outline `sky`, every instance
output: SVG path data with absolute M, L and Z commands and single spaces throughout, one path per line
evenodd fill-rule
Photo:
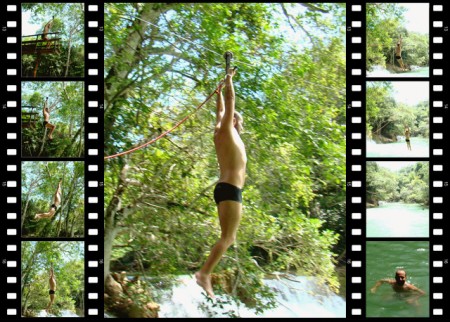
M 375 162 L 379 165 L 378 166 L 386 168 L 392 171 L 398 171 L 405 167 L 417 164 L 418 161 L 377 161 Z
M 403 103 L 411 106 L 415 106 L 418 102 L 429 100 L 429 82 L 423 81 L 392 81 L 393 89 L 393 95 L 396 102 Z
M 417 32 L 423 34 L 429 34 L 429 7 L 430 7 L 428 3 L 404 3 L 398 5 L 407 9 L 407 10 L 404 14 L 405 26 L 408 31 L 412 31 Z
M 42 26 L 40 25 L 33 25 L 28 22 L 29 21 L 31 16 L 31 12 L 22 12 L 22 36 L 27 35 L 33 35 L 39 33 L 38 31 L 42 31 Z

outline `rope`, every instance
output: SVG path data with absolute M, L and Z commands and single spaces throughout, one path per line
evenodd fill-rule
M 174 130 L 187 120 L 190 117 L 194 114 L 209 101 L 212 97 L 217 91 L 220 85 L 223 81 L 221 81 L 214 91 L 197 107 L 196 107 L 194 111 L 186 116 L 173 127 L 170 129 L 164 132 L 157 137 L 143 144 L 126 151 L 112 155 L 104 157 L 104 161 L 105 160 L 129 154 L 135 151 L 143 148 L 153 143 L 162 138 Z

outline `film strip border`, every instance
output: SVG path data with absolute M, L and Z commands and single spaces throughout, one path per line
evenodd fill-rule
M 366 317 L 366 301 L 365 264 L 366 260 L 365 245 L 366 241 L 365 232 L 366 215 L 365 210 L 366 199 L 365 194 L 366 174 L 365 107 L 366 77 L 365 73 L 366 53 L 366 12 L 364 3 L 347 2 L 347 148 L 347 235 L 351 236 L 347 243 L 347 289 L 349 293 L 347 305 L 347 318 L 360 319 Z M 430 318 L 445 318 L 450 314 L 444 308 L 444 292 L 448 286 L 448 241 L 444 238 L 447 233 L 444 228 L 448 223 L 448 177 L 450 164 L 448 147 L 445 143 L 449 136 L 448 105 L 448 98 L 445 94 L 448 89 L 448 79 L 444 77 L 448 71 L 448 63 L 445 59 L 446 54 L 445 45 L 448 41 L 448 24 L 449 8 L 441 1 L 431 1 L 430 6 L 430 158 L 430 239 Z
M 21 65 L 21 3 L 17 1 L 9 1 L 1 5 L 2 29 L 1 44 L 6 49 L 2 52 L 1 77 L 5 80 L 2 91 L 2 130 L 0 143 L 2 147 L 2 163 L 0 170 L 2 180 L 1 205 L 3 210 L 1 218 L 2 236 L 3 241 L 0 252 L 2 261 L 2 273 L 0 277 L 2 290 L 1 310 L 0 317 L 11 319 L 21 317 L 21 204 Z M 83 239 L 85 248 L 85 274 L 84 297 L 85 317 L 93 319 L 103 315 L 103 176 L 103 45 L 103 5 L 93 0 L 84 2 L 85 14 L 85 77 L 79 80 L 85 82 L 85 117 L 84 121 L 85 131 L 85 156 L 83 161 L 85 166 L 85 235 Z

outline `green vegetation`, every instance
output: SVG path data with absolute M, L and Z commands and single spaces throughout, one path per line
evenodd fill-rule
M 397 136 L 404 136 L 405 127 L 410 127 L 412 137 L 420 137 L 429 138 L 429 100 L 419 102 L 414 106 L 409 106 L 400 102 L 396 102 L 393 96 L 393 88 L 391 82 L 368 82 L 366 96 L 366 125 L 367 137 L 382 142 L 393 142 L 397 141 Z
M 335 268 L 337 255 L 345 255 L 345 4 L 275 4 L 263 3 L 149 4 L 107 4 L 105 16 L 105 155 L 112 155 L 148 141 L 170 128 L 189 113 L 211 93 L 224 76 L 224 51 L 233 52 L 238 71 L 235 77 L 236 107 L 244 116 L 244 131 L 242 135 L 248 155 L 247 181 L 244 190 L 244 212 L 235 247 L 230 249 L 217 268 L 216 274 L 238 276 L 241 291 L 240 298 L 262 310 L 270 305 L 271 293 L 261 284 L 265 273 L 276 270 L 311 275 L 338 291 L 339 285 Z M 212 139 L 215 122 L 215 97 L 209 103 L 175 131 L 152 145 L 126 156 L 105 161 L 105 277 L 113 270 L 126 270 L 161 277 L 195 272 L 203 263 L 220 233 L 216 206 L 212 197 L 214 186 L 218 179 L 218 166 Z
M 55 300 L 51 309 L 51 314 L 61 317 L 61 311 L 68 310 L 83 315 L 84 307 L 84 242 L 28 241 L 22 241 L 21 280 L 22 280 L 21 289 L 22 316 L 33 317 L 37 315 L 40 311 L 45 310 L 50 300 L 49 293 L 49 286 L 50 268 L 53 267 L 56 281 L 56 287 Z
M 403 15 L 406 9 L 399 4 L 395 3 L 368 3 L 366 6 L 367 39 L 366 62 L 366 69 L 371 72 L 374 66 L 381 66 L 390 70 L 394 65 L 398 66 L 395 57 L 395 47 L 401 34 L 402 37 L 402 55 L 404 63 L 408 66 L 417 66 L 422 67 L 429 66 L 429 35 L 420 34 L 416 32 L 408 31 L 404 26 L 404 20 Z
M 84 162 L 77 162 L 62 161 L 58 162 L 22 162 L 22 206 L 21 225 L 23 237 L 84 237 Z M 34 217 L 36 213 L 45 213 L 49 211 L 60 178 L 63 179 L 62 183 L 61 204 L 52 218 L 36 220 Z
M 418 162 L 414 165 L 408 166 L 403 168 L 398 172 L 394 172 L 380 166 L 376 162 L 368 161 L 366 167 L 366 195 L 368 206 L 377 206 L 379 201 L 392 202 L 415 203 L 427 206 L 429 205 L 429 162 Z
M 84 82 L 22 82 L 22 157 L 84 157 Z M 55 106 L 50 111 L 50 123 L 56 126 L 53 136 L 53 140 L 48 140 L 49 128 L 44 128 L 43 122 L 44 120 L 43 111 L 44 103 L 47 96 L 49 107 Z
M 25 77 L 33 77 L 33 73 L 37 60 L 39 60 L 39 65 L 37 71 L 37 76 L 49 77 L 82 77 L 84 73 L 84 3 L 22 3 L 22 12 L 31 12 L 31 18 L 29 22 L 35 24 L 41 24 L 42 28 L 35 33 L 39 34 L 42 33 L 45 25 L 54 17 L 54 23 L 49 32 L 52 33 L 58 32 L 57 38 L 62 38 L 59 42 L 59 51 L 48 54 L 43 54 L 39 57 L 35 54 L 22 56 L 22 75 Z M 22 41 L 32 40 L 36 40 L 36 37 L 25 37 Z

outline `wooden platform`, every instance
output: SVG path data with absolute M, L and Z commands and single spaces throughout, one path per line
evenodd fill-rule
M 46 40 L 42 39 L 42 34 L 30 35 L 26 36 L 22 36 L 22 55 L 45 54 L 58 53 L 59 51 L 61 38 L 58 37 L 60 33 L 51 33 L 47 34 L 48 39 Z M 27 38 L 29 40 L 23 40 Z
M 21 124 L 22 128 L 35 128 L 38 120 L 38 114 L 40 113 L 32 111 L 36 108 L 33 106 L 22 106 L 22 108 L 26 108 L 31 109 L 31 112 L 22 112 L 21 115 Z

